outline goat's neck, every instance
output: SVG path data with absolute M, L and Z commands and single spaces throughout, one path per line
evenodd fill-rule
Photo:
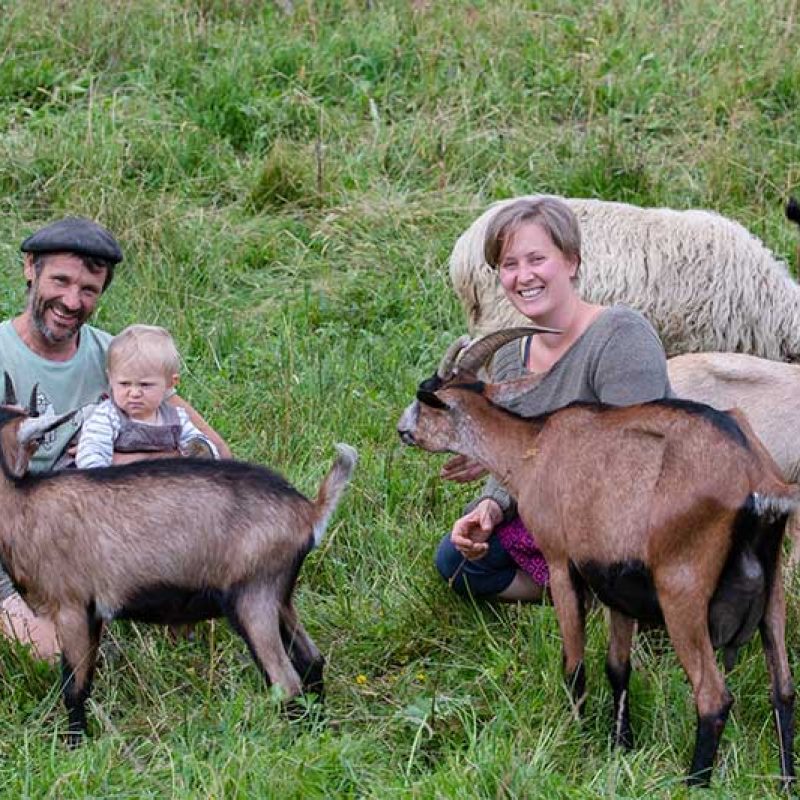
M 519 487 L 524 481 L 523 475 L 535 452 L 537 438 L 542 426 L 541 422 L 517 418 L 499 409 L 488 407 L 478 424 L 470 425 L 462 437 L 464 454 L 473 458 L 485 466 L 512 495 L 518 494 Z
M 29 524 L 29 515 L 30 501 L 26 492 L 20 491 L 4 469 L 0 469 L 0 506 L 3 516 L 3 523 L 0 527 L 0 552 L 4 559 L 8 559 L 10 553 L 21 539 L 19 535 Z

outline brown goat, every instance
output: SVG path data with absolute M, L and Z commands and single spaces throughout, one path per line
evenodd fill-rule
M 759 627 L 769 671 L 780 745 L 782 777 L 787 783 L 793 779 L 793 687 L 785 646 L 785 603 L 779 570 L 780 548 L 787 514 L 798 505 L 797 491 L 782 480 L 779 470 L 741 416 L 688 401 L 665 400 L 623 408 L 576 404 L 535 419 L 521 419 L 493 403 L 525 388 L 525 379 L 488 386 L 477 379 L 478 370 L 497 348 L 514 337 L 537 332 L 536 328 L 501 331 L 477 342 L 457 356 L 461 343 L 450 349 L 436 376 L 420 384 L 415 402 L 405 410 L 397 428 L 403 442 L 431 451 L 460 453 L 481 462 L 516 498 L 521 521 L 535 534 L 550 568 L 550 588 L 562 636 L 565 673 L 579 712 L 585 701 L 583 593 L 589 588 L 612 610 L 607 672 L 614 695 L 614 743 L 632 745 L 628 706 L 631 645 L 635 619 L 664 623 L 692 687 L 698 714 L 697 737 L 688 781 L 707 785 L 732 699 L 715 659 L 714 647 L 737 648 Z
M 76 744 L 86 729 L 85 702 L 89 695 L 103 622 L 116 618 L 175 625 L 224 616 L 245 641 L 268 683 L 277 683 L 289 699 L 308 689 L 321 694 L 323 657 L 298 620 L 291 598 L 303 558 L 319 541 L 356 464 L 356 451 L 348 445 L 336 445 L 338 455 L 312 503 L 275 472 L 244 462 L 183 459 L 145 461 L 118 467 L 67 471 L 36 476 L 24 473 L 38 438 L 65 418 L 32 417 L 17 407 L 0 406 L 0 506 L 4 510 L 0 534 L 0 559 L 30 607 L 53 618 L 62 649 L 63 693 L 69 716 L 70 741 Z

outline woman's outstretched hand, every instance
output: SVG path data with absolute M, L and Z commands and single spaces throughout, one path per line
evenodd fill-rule
M 460 483 L 465 483 L 473 481 L 486 476 L 488 472 L 481 464 L 466 456 L 462 455 L 457 455 L 446 462 L 443 466 L 440 472 L 440 477 L 446 480 L 451 480 Z

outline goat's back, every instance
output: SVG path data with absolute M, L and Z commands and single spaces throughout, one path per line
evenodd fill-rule
M 245 580 L 256 574 L 281 574 L 312 544 L 316 507 L 278 474 L 266 468 L 237 461 L 165 459 L 103 469 L 66 471 L 44 476 L 32 476 L 18 484 L 29 502 L 36 504 L 40 536 L 35 537 L 35 547 L 52 549 L 54 558 L 39 558 L 25 551 L 30 545 L 23 529 L 14 533 L 14 553 L 17 564 L 37 564 L 41 574 L 29 577 L 33 587 L 55 587 L 57 595 L 99 596 L 113 608 L 115 595 L 127 586 L 164 584 L 226 588 L 232 582 Z M 76 564 L 81 567 L 65 575 L 61 564 Z M 63 551 L 63 561 L 56 556 Z
M 576 562 L 601 558 L 608 563 L 636 561 L 651 563 L 657 550 L 690 548 L 697 552 L 697 538 L 715 526 L 729 526 L 752 493 L 793 497 L 793 489 L 786 484 L 768 454 L 734 418 L 704 405 L 680 401 L 660 401 L 621 409 L 578 404 L 550 415 L 538 438 L 530 479 L 518 496 L 520 515 L 537 537 L 548 560 L 567 557 Z M 717 547 L 719 543 L 710 539 L 698 549 Z

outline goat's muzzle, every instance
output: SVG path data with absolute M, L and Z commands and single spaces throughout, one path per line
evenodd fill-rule
M 398 433 L 403 444 L 410 446 L 415 446 L 416 442 L 413 435 L 410 431 L 402 430 L 398 430 Z
M 397 425 L 397 431 L 402 443 L 408 446 L 416 446 L 416 440 L 413 432 L 417 426 L 419 414 L 419 401 L 415 401 L 405 409 Z

